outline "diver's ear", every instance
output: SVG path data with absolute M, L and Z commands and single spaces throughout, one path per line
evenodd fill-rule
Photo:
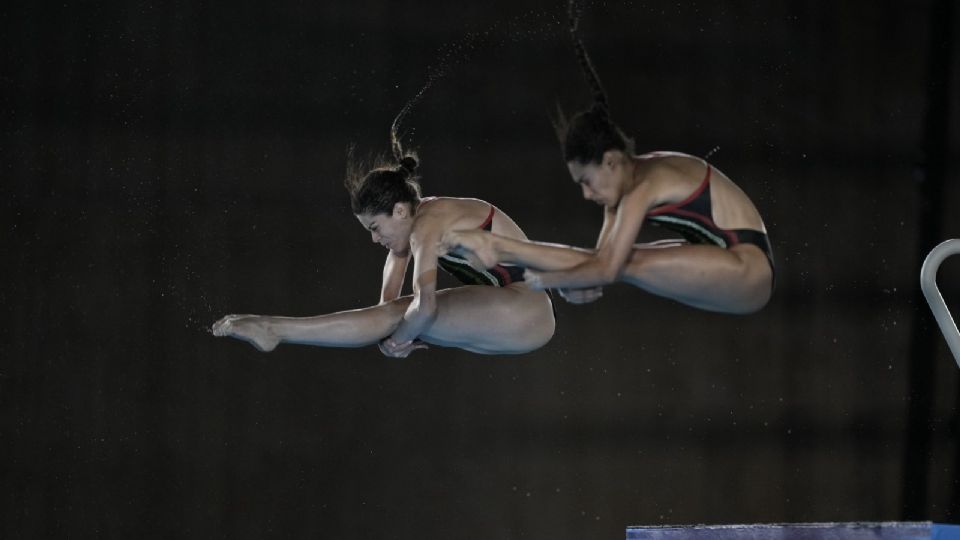
M 625 155 L 621 150 L 613 149 L 604 152 L 602 159 L 602 166 L 610 170 L 616 169 L 618 167 L 623 165 L 624 161 Z
M 410 217 L 412 213 L 410 204 L 405 202 L 396 202 L 393 208 L 392 215 L 395 218 L 402 219 Z

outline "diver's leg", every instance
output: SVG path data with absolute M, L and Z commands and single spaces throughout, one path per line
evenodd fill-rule
M 479 286 L 465 286 L 442 290 L 437 293 L 438 311 L 435 321 L 418 337 L 428 343 L 462 348 L 474 352 L 486 354 L 517 354 L 531 351 L 545 345 L 553 336 L 555 324 L 551 302 L 546 293 L 530 290 L 522 282 L 505 287 Z
M 672 299 L 704 310 L 732 313 L 748 313 L 760 310 L 768 301 L 772 291 L 773 272 L 765 255 L 758 247 L 748 244 L 741 244 L 728 249 L 707 245 L 684 245 L 651 249 L 640 246 L 633 251 L 619 279 L 656 295 Z
M 465 349 L 474 352 L 488 354 L 522 353 L 538 348 L 552 337 L 555 325 L 550 301 L 546 293 L 529 290 L 521 283 L 502 288 L 489 286 L 465 286 L 437 291 L 437 316 L 431 324 L 418 338 L 428 343 Z M 213 333 L 218 336 L 228 336 L 247 341 L 262 351 L 271 351 L 280 343 L 294 343 L 328 347 L 356 347 L 375 344 L 394 332 L 413 297 L 406 296 L 390 302 L 371 307 L 311 317 L 289 317 L 246 315 L 228 315 L 213 325 Z
M 217 336 L 227 336 L 248 341 L 261 351 L 271 351 L 280 343 L 295 343 L 329 347 L 358 347 L 377 343 L 395 330 L 411 300 L 410 295 L 393 301 L 365 308 L 309 317 L 292 317 L 249 315 L 228 315 L 213 325 L 212 332 Z

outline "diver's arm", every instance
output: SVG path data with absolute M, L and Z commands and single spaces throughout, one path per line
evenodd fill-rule
M 616 219 L 617 211 L 616 209 L 605 206 L 603 208 L 603 221 L 600 233 L 599 233 L 595 249 L 599 250 L 606 241 L 609 236 L 611 230 Z
M 439 227 L 427 220 L 430 218 L 420 218 L 411 237 L 411 250 L 414 260 L 413 283 L 413 299 L 394 333 L 387 340 L 397 346 L 409 343 L 421 334 L 435 320 L 437 309 L 436 293 L 437 277 L 437 249 L 440 239 Z
M 406 273 L 410 258 L 409 251 L 403 255 L 398 255 L 392 251 L 389 251 L 384 265 L 380 301 L 381 304 L 394 300 L 401 295 Z
M 603 286 L 617 281 L 634 248 L 635 241 L 647 212 L 654 204 L 658 184 L 654 179 L 649 179 L 624 196 L 617 207 L 614 218 L 608 231 L 595 252 L 585 261 L 567 270 L 544 272 L 532 272 L 530 285 L 537 289 L 558 288 L 582 288 Z
M 583 304 L 593 302 L 599 299 L 603 296 L 603 285 L 590 286 L 592 287 L 578 288 L 567 287 L 557 289 L 561 297 L 568 302 L 576 304 Z M 597 251 L 604 244 L 609 235 L 616 217 L 616 210 L 605 205 L 603 208 L 603 223 L 596 244 Z

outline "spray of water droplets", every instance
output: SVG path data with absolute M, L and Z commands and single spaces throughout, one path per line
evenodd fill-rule
M 460 39 L 440 46 L 435 62 L 428 66 L 426 82 L 411 99 L 406 102 L 394 120 L 390 131 L 395 137 L 399 137 L 401 124 L 409 113 L 431 87 L 448 76 L 458 68 L 468 63 L 482 49 L 490 49 L 505 43 L 519 43 L 535 41 L 546 41 L 560 37 L 566 38 L 563 32 L 567 31 L 569 22 L 560 10 L 529 10 L 505 20 L 494 22 L 482 30 L 469 32 Z M 588 6 L 594 2 L 585 2 Z

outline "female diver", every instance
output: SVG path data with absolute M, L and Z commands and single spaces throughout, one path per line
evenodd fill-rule
M 444 235 L 442 249 L 464 256 L 476 268 L 508 263 L 528 268 L 525 275 L 528 285 L 537 289 L 559 288 L 562 296 L 572 303 L 590 302 L 602 296 L 602 286 L 620 281 L 700 309 L 731 313 L 749 313 L 761 309 L 771 297 L 774 275 L 772 252 L 762 217 L 748 196 L 724 174 L 704 160 L 678 152 L 654 152 L 635 156 L 633 143 L 610 119 L 605 94 L 577 32 L 577 19 L 572 1 L 569 13 L 572 37 L 581 67 L 594 93 L 594 105 L 566 121 L 561 113 L 557 123 L 557 133 L 563 145 L 564 160 L 573 179 L 582 189 L 583 197 L 605 207 L 603 223 L 595 249 L 591 250 L 553 244 L 531 242 L 479 231 L 451 231 Z M 681 234 L 686 239 L 640 244 L 634 243 L 644 223 L 662 226 Z
M 480 354 L 512 354 L 529 352 L 549 342 L 556 328 L 551 301 L 547 293 L 529 288 L 523 280 L 523 268 L 506 265 L 490 265 L 490 269 L 474 270 L 463 258 L 438 251 L 441 237 L 447 231 L 473 228 L 492 232 L 500 238 L 526 240 L 525 235 L 512 219 L 489 203 L 476 199 L 436 197 L 422 198 L 416 173 L 417 157 L 402 150 L 396 133 L 401 111 L 391 129 L 391 144 L 396 164 L 380 164 L 364 175 L 362 165 L 349 160 L 346 183 L 354 213 L 374 241 L 387 249 L 379 305 L 312 317 L 290 317 L 228 314 L 213 325 L 213 334 L 246 340 L 262 351 L 271 351 L 281 342 L 330 347 L 358 347 L 377 343 L 385 356 L 404 357 L 427 344 L 457 347 Z M 465 285 L 437 291 L 437 266 L 451 274 Z M 400 296 L 410 258 L 414 261 L 412 295 Z

